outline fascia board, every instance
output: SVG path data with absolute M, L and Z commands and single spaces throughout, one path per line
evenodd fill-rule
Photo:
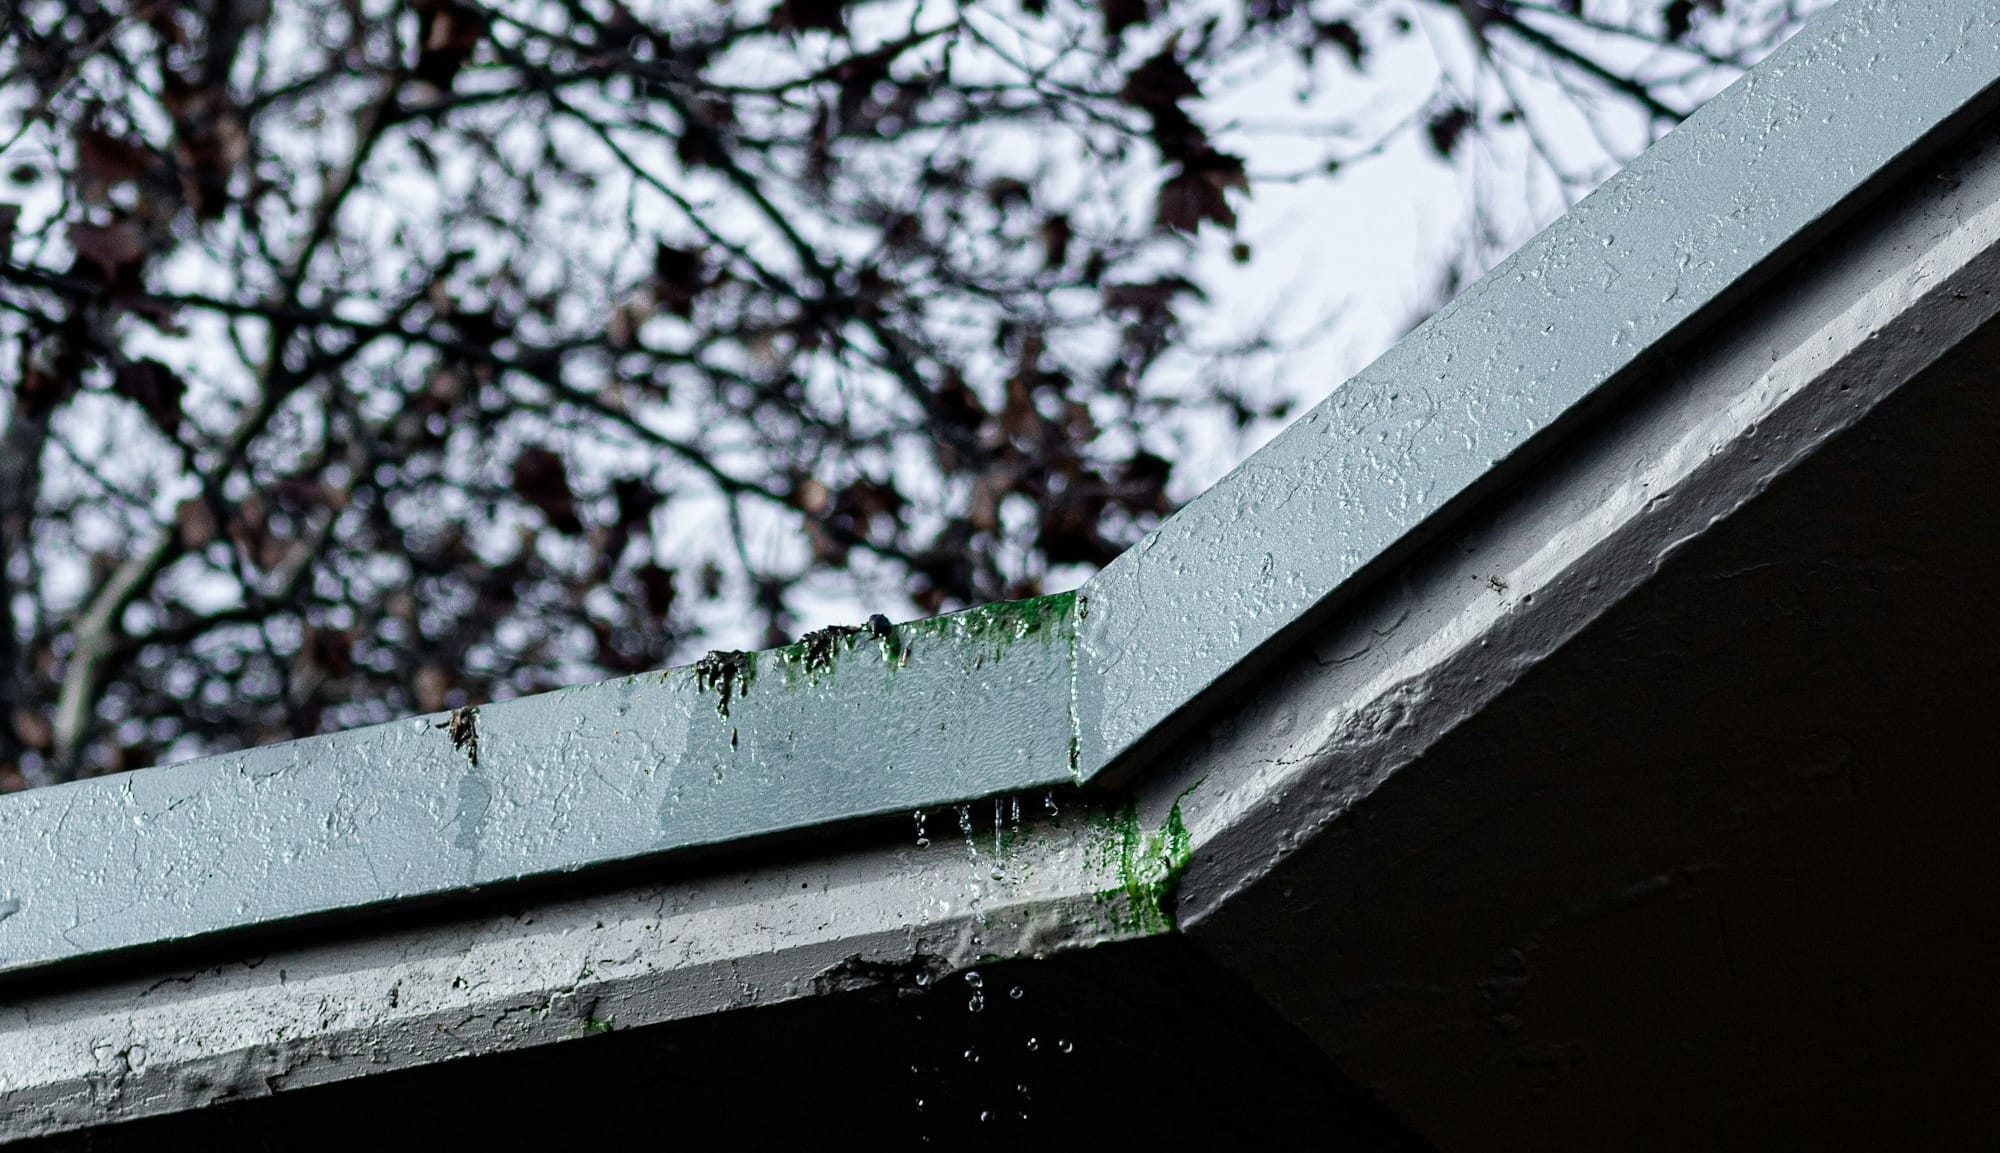
M 1341 595 L 1543 448 L 1586 407 L 1745 293 L 1949 129 L 1986 109 L 2000 73 L 2000 5 L 1849 0 L 1832 9 L 1487 277 L 1074 594 L 1006 605 L 676 670 L 344 733 L 0 798 L 0 975 L 250 927 L 402 902 L 1013 791 L 1096 779 L 1192 714 Z

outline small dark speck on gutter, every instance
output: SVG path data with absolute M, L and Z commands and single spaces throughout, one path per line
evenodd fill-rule
M 477 766 L 479 762 L 477 724 L 478 709 L 474 706 L 465 706 L 452 711 L 442 727 L 448 730 L 454 748 L 465 753 L 472 765 Z

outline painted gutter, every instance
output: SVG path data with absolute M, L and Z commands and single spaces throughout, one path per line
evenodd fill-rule
M 1844 643 L 1829 619 L 1828 576 L 1860 593 L 1842 611 L 1876 612 L 1874 575 L 1944 563 L 1938 540 L 1963 533 L 1963 513 L 1917 518 L 1907 532 L 1882 513 L 1925 503 L 1907 496 L 1767 536 L 1769 565 L 1744 566 L 1742 517 L 1776 518 L 1762 496 L 1860 439 L 1892 471 L 1907 447 L 1879 415 L 1944 358 L 2000 325 L 2000 118 L 1933 170 L 1916 174 L 1664 370 L 1661 379 L 1564 442 L 1526 479 L 1450 527 L 1388 579 L 1357 596 L 1127 786 L 1070 796 L 1033 793 L 927 810 L 923 829 L 691 867 L 597 878 L 571 891 L 536 891 L 280 940 L 230 941 L 188 956 L 144 955 L 118 972 L 13 984 L 0 999 L 0 1141 L 79 1130 L 489 1054 L 849 992 L 943 990 L 951 1019 L 970 986 L 942 976 L 1014 957 L 1055 957 L 1170 931 L 1294 997 L 1317 989 L 1342 1001 L 1319 1014 L 1287 1010 L 1302 1027 L 1348 1032 L 1342 1055 L 1383 1050 L 1352 1039 L 1392 1003 L 1409 1008 L 1414 986 L 1328 977 L 1356 966 L 1407 977 L 1413 941 L 1494 941 L 1480 917 L 1409 930 L 1436 910 L 1417 905 L 1396 936 L 1372 940 L 1353 918 L 1410 898 L 1373 866 L 1307 882 L 1293 870 L 1335 841 L 1404 860 L 1436 883 L 1494 863 L 1461 843 L 1473 823 L 1543 829 L 1551 839 L 1533 860 L 1566 860 L 1608 820 L 1651 844 L 1670 832 L 1689 777 L 1619 774 L 1623 811 L 1589 810 L 1586 830 L 1545 819 L 1549 779 L 1515 760 L 1469 775 L 1449 746 L 1508 706 L 1523 679 L 1596 666 L 1624 632 L 1590 632 L 1676 579 L 1682 615 L 1656 625 L 1654 637 L 1716 612 L 1686 590 L 1759 579 L 1795 592 L 1728 631 Z M 1513 1058 L 1520 1035 L 1487 1019 L 1504 1008 L 1477 967 L 1462 990 L 1479 1011 L 1468 1043 L 1500 1047 L 1494 1059 L 1430 1060 L 1435 1069 L 1481 1069 L 1476 1094 L 1564 1102 L 1520 1086 L 1549 1066 Z M 1555 746 L 1618 719 L 1584 712 L 1571 729 L 1522 731 L 1533 762 L 1590 777 Z M 1880 714 L 1791 727 L 1770 748 L 1793 749 L 1788 738 L 1907 723 L 1885 695 Z M 1418 854 L 1376 819 L 1412 798 L 1426 807 Z M 1664 654 L 1675 678 L 1702 677 L 1716 650 L 1742 653 L 1711 630 L 1702 650 Z M 1862 836 L 1842 861 L 1932 860 L 1892 839 Z M 1337 955 L 1274 944 L 1345 925 L 1353 952 Z M 1528 928 L 1578 907 L 1530 885 Z M 1829 784 L 1788 761 L 1773 797 Z M 1720 806 L 1765 793 L 1744 781 L 1694 793 Z M 1785 846 L 1760 819 L 1756 837 L 1695 825 L 1740 845 Z M 1420 1050 L 1466 1032 L 1396 1029 Z M 1784 983 L 1789 969 L 1768 955 L 1745 970 Z M 1700 949 L 1709 938 L 1679 922 L 1673 948 Z M 1657 1102 L 1657 1066 L 1645 1065 L 1635 1091 Z M 1781 935 L 1808 956 L 1825 938 L 1788 930 Z M 1722 868 L 1709 899 L 1745 893 Z M 1929 659 L 1897 662 L 1907 682 L 1921 684 Z M 1949 419 L 1995 408 L 1984 401 L 1943 409 Z M 1885 795 L 1866 790 L 1844 803 L 1874 810 Z M 1822 566 L 1829 532 L 1840 542 L 1834 569 Z M 1816 874 L 1820 886 L 1845 884 L 1846 869 Z M 1978 692 L 1976 678 L 1952 676 L 1961 695 Z M 1613 683 L 1661 687 L 1651 673 Z M 1979 375 L 1956 390 L 1983 398 Z M 1782 805 L 1798 820 L 1826 810 Z M 1470 1110 L 1488 1134 L 1494 1112 Z M 1895 759 L 1876 763 L 1908 784 Z M 1979 486 L 1956 484 L 1967 507 Z M 1710 1046 L 1682 1057 L 1706 1065 Z
M 1255 670 L 1254 654 L 1297 629 L 1444 520 L 1438 515 L 1500 486 L 1579 417 L 1746 296 L 1896 175 L 1940 125 L 1965 122 L 1991 105 L 2000 71 L 2000 4 L 1958 1 L 1848 0 L 1829 11 L 1152 534 L 1085 584 L 1093 615 L 1082 625 L 1078 683 L 1082 771 L 1094 774 L 1149 741 L 1174 735 L 1173 720 L 1219 685 Z
M 1989 107 L 2000 72 L 2000 5 L 1846 0 L 1074 595 L 996 606 L 883 630 L 854 630 L 759 654 L 715 654 L 693 667 L 0 798 L 0 975 L 242 929 L 1076 781 L 1089 782 L 1139 756 L 1458 509 L 1504 482 L 1590 408 L 1730 308 L 1922 154 Z

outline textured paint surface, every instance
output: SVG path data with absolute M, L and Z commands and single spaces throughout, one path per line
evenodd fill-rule
M 2000 5 L 1949 0 L 1848 0 L 1826 14 L 1181 512 L 1087 583 L 1079 678 L 1081 771 L 1090 776 L 1126 752 L 1404 538 L 1446 502 L 1466 492 L 1543 430 L 1649 355 L 1679 327 L 1813 226 L 1947 117 L 1982 98 L 2000 76 Z
M 301 917 L 1092 777 L 1204 693 L 1537 435 L 1678 334 L 1689 320 L 1804 235 L 1949 116 L 1982 101 L 2000 73 L 2000 5 L 1846 0 L 1217 486 L 1071 596 L 998 606 L 899 627 L 888 636 L 857 628 L 760 654 L 715 654 L 698 666 L 0 799 L 0 972 Z
M 1879 472 L 1835 467 L 1851 491 L 1910 469 L 1909 440 L 1872 422 L 1913 376 L 2000 319 L 2000 125 L 1991 125 L 1870 209 L 1605 420 L 1569 439 L 1534 472 L 1323 623 L 1258 685 L 1114 796 L 1031 795 L 928 810 L 902 837 L 666 878 L 606 882 L 563 896 L 524 893 L 501 910 L 442 910 L 425 920 L 345 926 L 333 939 L 238 945 L 105 978 L 45 983 L 0 1000 L 0 1142 L 583 1036 L 609 1022 L 618 1030 L 871 985 L 917 984 L 994 957 L 1046 955 L 1173 927 L 1214 946 L 1231 911 L 1315 846 L 1336 842 L 1397 858 L 1410 841 L 1367 820 L 1385 782 L 1435 802 L 1417 810 L 1417 835 L 1448 842 L 1444 856 L 1405 858 L 1431 884 L 1469 866 L 1451 831 L 1521 818 L 1491 796 L 1523 800 L 1521 780 L 1478 760 L 1441 776 L 1426 759 L 1464 731 L 1536 672 L 1574 660 L 1578 635 L 1651 587 L 1663 571 L 1831 447 L 1873 443 Z M 1427 991 L 1398 981 L 1397 952 L 1466 928 L 1368 869 L 1343 869 L 1328 886 L 1278 887 L 1287 923 L 1251 918 L 1236 944 L 1261 949 L 1291 931 L 1352 923 L 1345 891 L 1370 908 L 1402 907 L 1405 931 L 1351 935 L 1338 963 L 1363 968 L 1365 980 L 1320 984 L 1341 998 L 1317 1023 L 1335 1030 Z M 1794 613 L 1814 611 L 1830 577 L 1953 571 L 1946 564 L 1907 564 L 1896 539 L 1834 538 L 1836 556 L 1787 548 L 1798 528 L 1779 517 L 1771 557 L 1737 555 L 1697 569 L 1719 584 L 1758 581 Z M 1637 693 L 1515 734 L 1538 745 L 1536 772 L 1566 762 L 1553 733 L 1596 725 L 1617 735 Z M 1588 811 L 1592 837 L 1611 819 L 1645 825 L 1660 808 L 1622 762 L 1590 775 L 1642 793 Z M 1486 1094 L 1550 1066 L 1510 1056 L 1494 1065 L 1431 1059 L 1428 1076 L 1472 1068 Z M 1932 836 L 1927 844 L 1857 840 L 1847 862 L 1978 843 Z M 1697 909 L 1643 870 L 1613 900 Z M 1623 661 L 1689 661 L 1671 630 L 1653 648 L 1600 648 Z M 1569 859 L 1554 838 L 1512 856 L 1515 866 L 1562 871 Z M 1955 474 L 1977 471 L 1985 425 L 1956 430 Z M 1737 802 L 1736 789 L 1660 789 L 1665 805 Z M 1277 949 L 1288 981 L 1322 980 L 1321 959 Z M 1623 971 L 1591 952 L 1584 988 L 1615 989 Z M 743 701 L 755 700 L 789 659 L 764 654 Z M 1781 790 L 1846 788 L 1815 770 L 1772 782 Z M 1964 534 L 1965 514 L 1925 516 L 1931 539 Z M 1821 512 L 1830 523 L 1875 504 L 1834 494 Z M 1508 1045 L 1509 1021 L 1478 1017 L 1473 1035 Z M 1787 725 L 1778 747 L 1823 748 L 1805 725 Z M 1870 694 L 1826 723 L 1847 726 L 1888 698 Z M 1479 984 L 1464 990 L 1489 1018 L 1509 1013 Z M 1755 801 L 1706 837 L 1773 810 L 1765 797 Z M 1780 918 L 1745 918 L 1809 950 Z M 1819 960 L 1766 971 L 1786 986 Z M 1891 709 L 1866 722 L 1892 734 L 1906 719 Z M 1506 1107 L 1563 1105 L 1523 1089 Z M 1754 999 L 1742 1013 L 1722 1002 L 1737 1028 L 1761 1017 Z M 1431 1028 L 1396 1028 L 1399 1043 L 1443 1036 Z M 1975 510 L 1984 486 L 1961 482 L 1958 499 Z M 1911 775 L 1893 751 L 1877 763 L 1899 779 Z M 1698 924 L 1664 951 L 1676 959 L 1699 934 Z M 1673 1100 L 1725 1100 L 1731 1084 Z M 1753 1070 L 1789 1067 L 1764 1049 Z M 1707 1066 L 1703 1044 L 1674 1052 Z M 995 642 L 965 657 L 976 663 L 1003 649 Z M 1446 898 L 1486 892 L 1489 876 Z M 1653 989 L 1629 1005 L 1661 1004 Z
M 1148 934 L 1127 911 L 1104 814 L 1065 801 L 1060 815 L 1038 794 L 933 812 L 929 844 L 873 845 L 825 853 L 808 860 L 595 888 L 586 894 L 525 899 L 502 912 L 466 912 L 260 953 L 214 965 L 140 973 L 0 1001 L 0 1143 L 469 1057 L 841 992 L 934 985 L 946 974 L 1004 959 L 1047 956 Z
M 1009 790 L 1069 782 L 1073 732 L 1069 712 L 1073 597 L 1052 597 L 911 623 L 880 637 L 864 630 L 771 651 L 653 674 L 11 796 L 0 802 L 0 971 L 153 942 L 453 890 Z

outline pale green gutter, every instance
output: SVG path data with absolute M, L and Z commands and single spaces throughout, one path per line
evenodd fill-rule
M 1091 782 L 1138 761 L 1330 607 L 1510 476 L 1655 360 L 1684 345 L 1876 192 L 1990 108 L 2000 65 L 2000 4 L 1849 0 L 1829 12 L 1290 429 L 1073 594 L 988 608 L 607 683 L 0 798 L 0 974 L 277 923 L 389 905 L 1022 790 Z

